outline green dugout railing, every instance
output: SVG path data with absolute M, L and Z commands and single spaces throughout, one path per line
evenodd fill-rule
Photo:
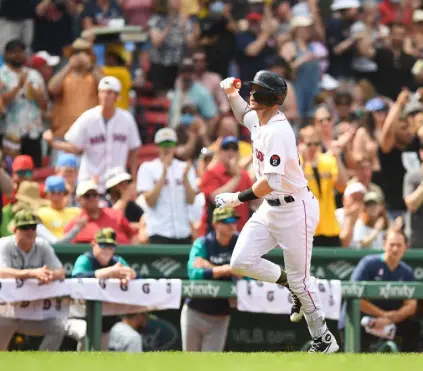
M 117 253 L 125 258 L 135 271 L 144 278 L 173 278 L 188 279 L 186 265 L 191 246 L 171 245 L 140 245 L 138 246 L 121 246 L 117 247 Z M 328 248 L 314 247 L 313 252 L 311 274 L 318 278 L 348 280 L 353 270 L 360 259 L 367 255 L 381 253 L 373 250 L 361 250 L 342 248 Z M 66 274 L 69 278 L 74 264 L 77 257 L 90 249 L 90 245 L 56 245 L 55 250 L 65 269 Z M 412 267 L 415 281 L 423 281 L 423 249 L 412 249 L 405 254 L 404 261 Z M 279 264 L 283 264 L 282 250 L 274 249 L 265 257 Z
M 345 332 L 345 351 L 353 353 L 360 351 L 360 299 L 423 299 L 423 283 L 417 282 L 342 282 L 342 297 L 347 300 L 347 314 Z M 183 280 L 182 293 L 183 298 L 236 298 L 236 286 L 229 282 L 209 281 L 195 281 Z M 91 301 L 87 303 L 87 346 L 89 350 L 101 350 L 102 302 Z

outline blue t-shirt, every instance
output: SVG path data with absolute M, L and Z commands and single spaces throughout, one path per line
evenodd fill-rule
M 387 264 L 385 263 L 383 254 L 378 254 L 376 255 L 369 255 L 361 259 L 352 274 L 351 280 L 356 282 L 363 281 L 387 282 L 390 281 L 414 281 L 413 271 L 411 267 L 405 263 L 401 261 L 394 271 L 391 271 Z M 388 311 L 397 310 L 403 306 L 403 300 L 397 300 L 393 299 L 385 300 L 371 299 L 370 302 L 383 310 Z M 339 321 L 339 328 L 345 328 L 346 305 L 344 303 L 341 314 L 341 317 Z
M 110 0 L 110 5 L 108 9 L 104 12 L 98 5 L 96 0 L 88 0 L 84 7 L 84 9 L 81 15 L 81 19 L 87 18 L 91 18 L 95 25 L 103 26 L 107 26 L 108 22 L 111 18 L 123 18 L 123 14 L 119 6 L 115 0 Z

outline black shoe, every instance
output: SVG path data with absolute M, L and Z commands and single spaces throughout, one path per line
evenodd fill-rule
M 311 353 L 334 353 L 338 351 L 339 350 L 339 346 L 335 338 L 332 333 L 328 330 L 319 338 L 313 340 L 312 346 L 308 352 Z
M 304 314 L 302 307 L 302 305 L 299 299 L 296 295 L 292 290 L 288 288 L 292 296 L 292 305 L 290 317 L 291 322 L 296 323 L 297 323 L 303 318 Z

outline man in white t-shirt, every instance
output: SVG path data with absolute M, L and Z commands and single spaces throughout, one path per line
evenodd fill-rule
M 138 170 L 137 183 L 137 189 L 144 197 L 148 210 L 146 210 L 146 221 L 149 243 L 178 244 L 191 244 L 191 226 L 188 207 L 194 203 L 197 188 L 195 172 L 190 162 L 184 162 L 174 158 L 177 136 L 174 130 L 170 128 L 162 128 L 155 134 L 155 143 L 159 148 L 159 157 L 152 161 L 144 162 Z
M 54 140 L 51 130 L 44 132 L 44 138 L 53 148 L 76 154 L 82 155 L 78 177 L 78 181 L 92 179 L 98 183 L 100 193 L 105 193 L 104 174 L 113 167 L 130 168 L 131 175 L 135 179 L 137 168 L 137 151 L 141 144 L 138 130 L 135 121 L 129 112 L 116 107 L 116 103 L 119 97 L 121 86 L 119 80 L 111 76 L 106 76 L 100 80 L 98 91 L 100 105 L 84 112 L 75 122 L 66 134 L 64 142 Z

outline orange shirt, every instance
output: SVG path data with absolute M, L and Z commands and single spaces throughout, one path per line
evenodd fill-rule
M 71 73 L 64 79 L 62 93 L 55 98 L 54 105 L 52 111 L 52 123 L 51 128 L 55 137 L 62 138 L 80 115 L 87 110 L 92 108 L 98 105 L 97 86 L 97 81 L 93 75 L 94 74 L 79 75 Z

